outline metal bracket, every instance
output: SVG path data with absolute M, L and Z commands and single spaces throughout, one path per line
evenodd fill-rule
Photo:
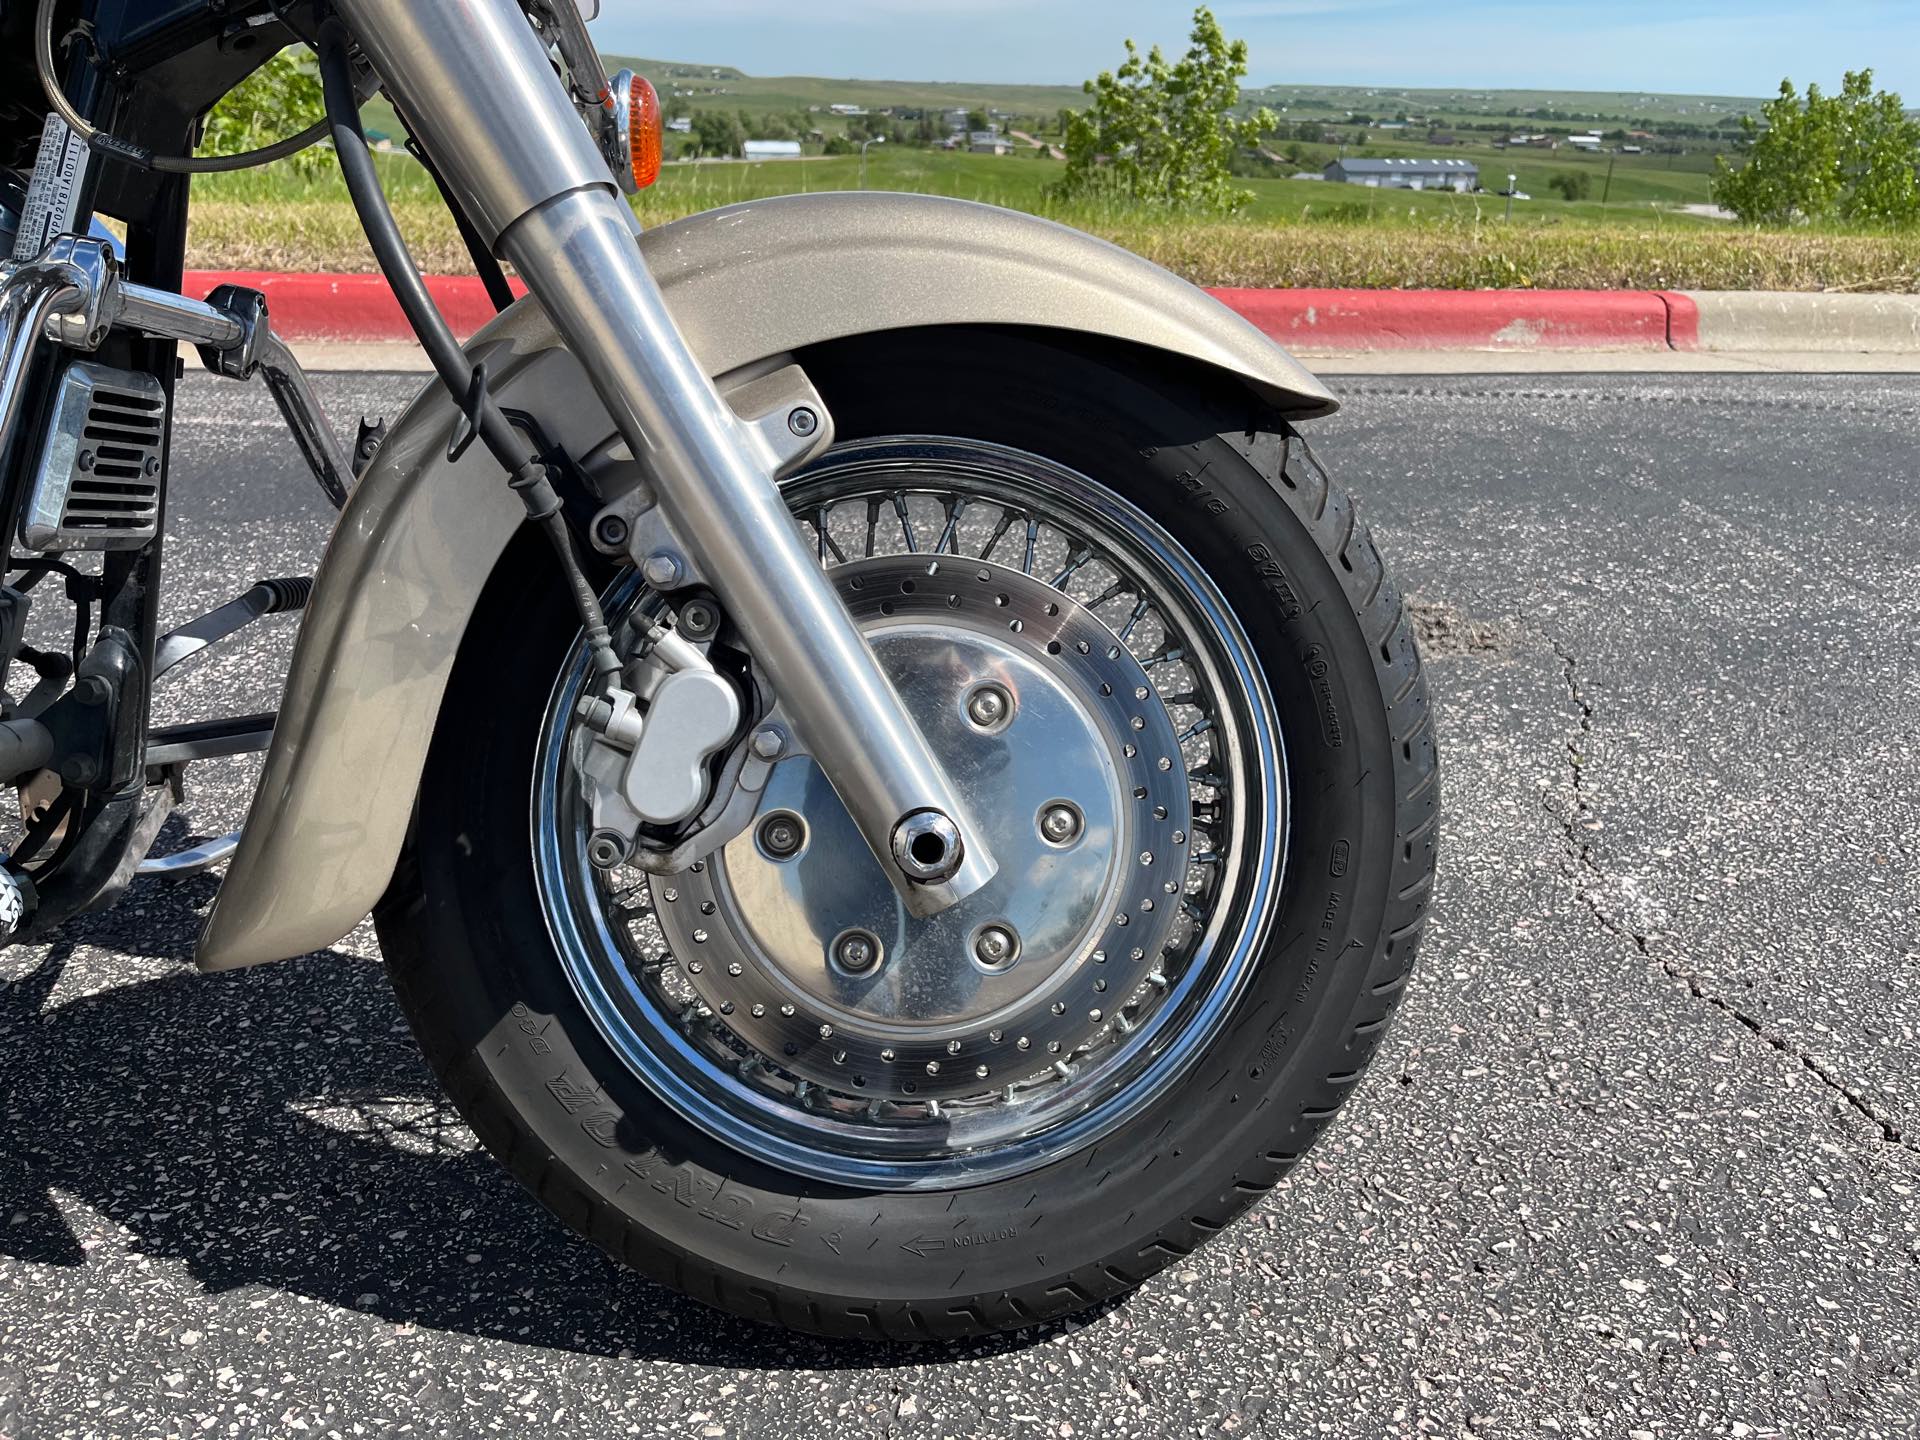
M 706 583 L 693 556 L 657 504 L 657 496 L 624 441 L 615 441 L 585 460 L 582 465 L 599 494 L 618 493 L 596 516 L 588 532 L 596 549 L 607 555 L 631 560 L 655 590 L 668 591 Z M 775 479 L 785 478 L 819 455 L 833 443 L 833 424 L 824 402 L 800 365 L 777 358 L 720 380 L 722 396 L 749 428 Z

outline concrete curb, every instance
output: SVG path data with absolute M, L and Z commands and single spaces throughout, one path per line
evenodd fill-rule
M 1920 296 L 1722 292 L 1517 290 L 1441 291 L 1321 289 L 1269 290 L 1224 288 L 1211 292 L 1272 338 L 1291 348 L 1349 353 L 1405 351 L 1647 351 L 1920 353 Z M 276 328 L 290 341 L 361 344 L 414 339 L 382 276 L 193 271 L 187 274 L 184 292 L 199 298 L 222 282 L 263 290 Z M 455 332 L 465 339 L 494 314 L 483 287 L 475 277 L 434 276 L 427 285 Z
M 1801 352 L 1852 353 L 1920 353 L 1920 296 L 1897 294 L 1726 292 L 1694 292 L 1684 297 L 1695 307 L 1698 317 L 1698 348 L 1712 352 L 1739 353 Z

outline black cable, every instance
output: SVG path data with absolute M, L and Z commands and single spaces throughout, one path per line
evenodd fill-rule
M 476 271 L 497 313 L 503 312 L 513 304 L 515 298 L 499 261 L 491 254 L 463 206 L 458 201 L 423 146 L 414 138 L 412 126 L 405 115 L 400 114 L 401 124 L 410 132 L 405 147 L 422 166 L 440 193 L 474 265 Z
M 323 91 L 335 146 L 349 194 L 375 256 L 397 300 L 444 386 L 461 404 L 479 438 L 510 475 L 509 484 L 552 543 L 584 626 L 593 668 L 602 676 L 617 674 L 621 668 L 598 597 L 583 571 L 559 498 L 544 462 L 512 425 L 486 387 L 484 371 L 473 367 L 434 303 L 388 205 L 360 124 L 348 33 L 336 18 L 328 17 L 317 34 Z

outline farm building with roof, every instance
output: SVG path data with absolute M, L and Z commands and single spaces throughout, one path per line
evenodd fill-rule
M 1324 172 L 1326 180 L 1372 187 L 1423 190 L 1443 189 L 1464 192 L 1479 188 L 1478 166 L 1471 161 L 1445 158 L 1419 159 L 1343 159 L 1328 163 Z

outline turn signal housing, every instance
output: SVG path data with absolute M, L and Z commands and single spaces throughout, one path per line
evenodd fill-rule
M 607 138 L 610 164 L 616 178 L 624 190 L 632 194 L 653 184 L 659 178 L 664 146 L 664 125 L 657 91 L 647 79 L 625 69 L 611 79 L 606 103 L 610 112 Z

